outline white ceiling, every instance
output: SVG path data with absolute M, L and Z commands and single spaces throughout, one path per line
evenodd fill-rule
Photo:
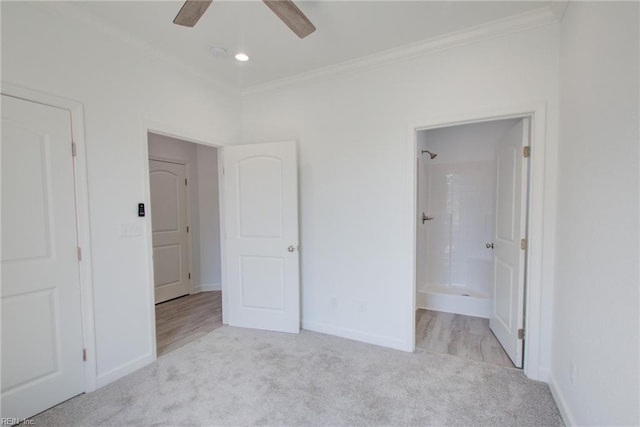
M 495 2 L 473 1 L 296 1 L 297 5 L 317 27 L 316 32 L 301 40 L 290 30 L 261 1 L 215 0 L 194 28 L 182 27 L 171 23 L 182 5 L 182 1 L 76 1 L 66 3 L 64 7 L 93 20 L 100 21 L 143 41 L 175 59 L 209 74 L 226 83 L 239 88 L 253 87 L 347 61 L 429 39 L 548 6 L 550 1 L 501 1 Z M 230 55 L 225 58 L 216 58 L 208 52 L 211 46 L 225 47 Z M 232 58 L 237 51 L 244 51 L 252 58 L 246 63 L 239 63 Z

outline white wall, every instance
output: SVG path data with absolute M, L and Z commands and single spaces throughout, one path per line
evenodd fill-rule
M 550 384 L 567 422 L 580 425 L 640 425 L 639 322 L 638 222 L 639 108 L 639 2 L 570 2 L 562 22 L 560 76 L 560 131 L 556 292 L 554 296 L 554 327 L 552 368 Z M 575 369 L 574 380 L 570 379 L 573 365 Z
M 200 272 L 200 290 L 221 290 L 221 246 L 220 242 L 218 168 L 218 150 L 197 144 L 198 179 L 200 228 Z
M 242 111 L 242 139 L 246 142 L 299 140 L 302 304 L 303 327 L 402 349 L 412 348 L 414 339 L 408 327 L 413 320 L 413 272 L 411 266 L 414 216 L 410 184 L 412 177 L 408 166 L 415 160 L 410 125 L 440 117 L 475 112 L 481 115 L 487 111 L 530 102 L 547 102 L 546 152 L 545 253 L 542 293 L 543 342 L 541 348 L 541 370 L 547 369 L 549 361 L 550 313 L 552 282 L 554 196 L 558 63 L 557 52 L 558 34 L 556 25 L 494 38 L 363 71 L 343 74 L 244 96 Z M 358 311 L 358 300 L 365 301 L 366 311 Z M 331 297 L 337 298 L 337 306 L 332 308 Z
M 438 128 L 434 129 L 420 130 L 417 134 L 417 141 L 431 151 L 439 154 L 432 163 L 480 161 L 491 161 L 496 159 L 496 142 L 513 126 L 517 123 L 519 119 L 504 119 L 500 120 Z M 428 158 L 427 154 L 423 155 Z
M 149 219 L 137 219 L 137 203 L 145 201 L 146 130 L 142 127 L 146 123 L 155 123 L 178 134 L 201 140 L 216 140 L 222 143 L 233 142 L 238 138 L 239 98 L 236 92 L 219 87 L 166 60 L 156 57 L 123 41 L 94 22 L 84 22 L 60 13 L 57 8 L 44 3 L 2 2 L 2 77 L 3 81 L 79 101 L 84 105 L 93 266 L 98 385 L 105 384 L 153 360 L 155 356 L 153 341 L 152 285 L 150 281 L 150 252 L 148 247 Z M 145 221 L 145 236 L 120 238 L 120 222 Z

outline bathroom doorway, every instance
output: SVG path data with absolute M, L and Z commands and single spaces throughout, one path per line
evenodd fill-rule
M 528 210 L 528 190 L 531 119 L 519 117 L 416 131 L 416 347 L 434 351 L 445 352 L 507 366 L 523 367 L 524 350 L 524 321 Z

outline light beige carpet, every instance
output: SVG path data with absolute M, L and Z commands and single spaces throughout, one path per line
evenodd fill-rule
M 471 361 L 453 356 L 422 352 L 411 354 L 306 331 L 295 335 L 222 327 L 200 339 L 161 357 L 155 363 L 92 393 L 79 396 L 45 412 L 34 418 L 36 425 L 90 426 L 99 425 L 242 425 L 303 426 L 382 425 L 386 426 L 429 425 L 543 426 L 562 425 L 562 421 L 546 384 L 529 380 L 518 370 Z

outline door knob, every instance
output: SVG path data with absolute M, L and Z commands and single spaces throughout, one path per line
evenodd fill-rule
M 287 248 L 288 252 L 293 252 L 295 251 L 295 247 L 291 245 L 292 246 L 290 246 Z
M 430 221 L 435 218 L 431 216 L 427 216 L 423 211 L 422 214 L 422 218 L 421 218 L 423 225 L 425 222 L 426 221 Z
M 487 249 L 493 249 L 494 247 L 494 246 L 493 242 L 489 242 L 491 243 L 486 243 L 485 246 Z

